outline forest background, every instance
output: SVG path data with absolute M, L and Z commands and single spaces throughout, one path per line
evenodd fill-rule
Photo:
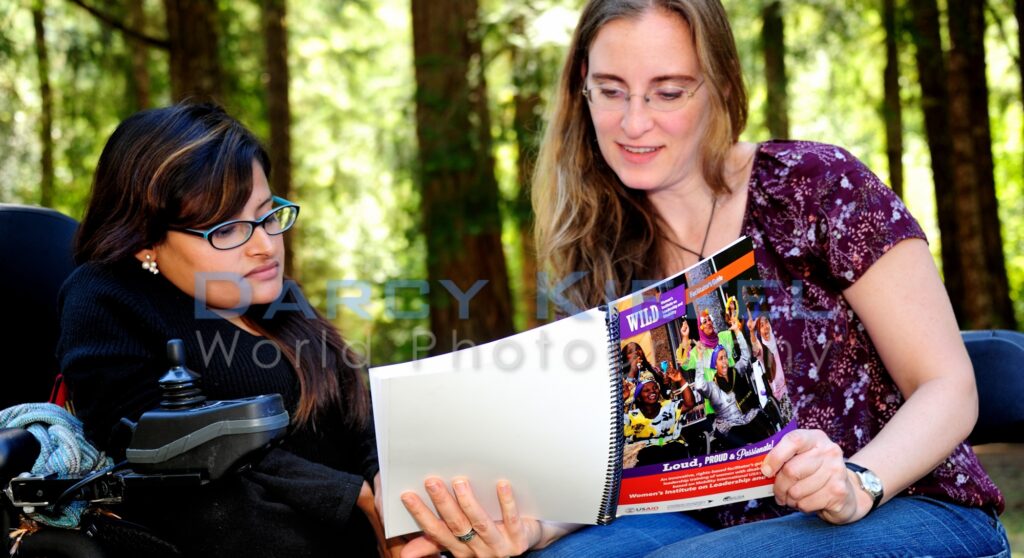
M 274 191 L 303 205 L 299 224 L 289 236 L 289 273 L 300 281 L 312 301 L 374 365 L 397 362 L 507 335 L 551 319 L 552 311 L 532 250 L 529 175 L 539 133 L 582 0 L 0 0 L 0 202 L 49 206 L 80 219 L 102 145 L 119 121 L 136 111 L 185 99 L 216 99 L 266 141 L 272 156 Z M 864 161 L 903 198 L 926 231 L 962 328 L 1020 328 L 1024 321 L 1024 149 L 1023 0 L 726 0 L 751 97 L 751 119 L 742 139 L 796 138 L 839 144 Z M 1012 503 L 1004 517 L 1015 547 L 1024 547 L 1024 488 L 1019 451 L 982 456 Z
M 443 352 L 538 325 L 552 316 L 533 255 L 528 175 L 547 107 L 581 3 L 577 0 L 308 0 L 3 0 L 0 4 L 0 202 L 45 205 L 80 219 L 102 144 L 119 121 L 137 110 L 183 99 L 214 98 L 266 140 L 273 157 L 272 188 L 303 206 L 299 227 L 290 235 L 290 274 L 300 280 L 312 300 L 374 364 L 406 360 L 430 351 Z M 742 139 L 797 138 L 839 144 L 862 159 L 905 200 L 928 234 L 962 328 L 1017 328 L 1024 320 L 1024 172 L 1021 0 L 726 0 L 751 96 L 751 121 Z

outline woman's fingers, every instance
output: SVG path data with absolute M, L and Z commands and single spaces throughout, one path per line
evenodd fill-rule
M 478 503 L 467 480 L 463 479 L 456 479 L 452 483 L 457 502 L 464 517 L 468 519 L 471 528 L 477 534 L 465 544 L 477 551 L 478 556 L 487 547 L 495 549 L 503 548 L 505 541 L 504 537 L 489 516 Z M 468 529 L 462 533 L 470 531 Z
M 852 499 L 842 449 L 819 430 L 797 430 L 785 436 L 767 456 L 763 468 L 766 474 L 774 472 L 776 478 L 773 488 L 776 500 L 780 504 L 807 512 L 823 511 L 829 513 L 843 513 Z
M 424 536 L 409 542 L 402 552 L 402 556 L 408 558 L 435 554 L 442 549 L 447 549 L 455 556 L 501 556 L 522 554 L 538 541 L 541 535 L 540 524 L 534 520 L 521 518 L 509 483 L 505 481 L 498 482 L 497 492 L 502 518 L 500 524 L 494 521 L 478 502 L 468 481 L 462 477 L 452 481 L 452 494 L 439 478 L 428 478 L 424 484 L 435 510 L 430 509 L 417 494 L 410 492 L 402 494 L 402 502 L 423 531 Z
M 404 492 L 401 496 L 401 502 L 413 517 L 417 524 L 426 536 L 432 541 L 442 546 L 455 541 L 452 530 L 431 511 L 415 492 Z
M 762 471 L 765 476 L 769 477 L 777 475 L 783 467 L 787 463 L 796 456 L 811 450 L 821 438 L 828 439 L 823 432 L 799 429 L 786 434 L 766 456 L 762 466 Z
M 838 515 L 844 515 L 844 511 L 848 509 L 850 503 L 855 504 L 851 511 L 856 511 L 856 504 L 853 500 L 853 495 L 851 487 L 844 477 L 839 477 L 832 475 L 823 475 L 821 479 L 816 479 L 819 483 L 818 487 L 807 495 L 797 499 L 792 507 L 807 513 L 822 512 Z
M 783 505 L 806 512 L 815 511 L 821 508 L 809 509 L 804 509 L 820 498 L 816 497 L 819 491 L 825 488 L 832 477 L 832 473 L 826 468 L 817 468 L 804 477 L 799 479 L 786 477 L 782 475 L 777 480 L 778 492 L 776 496 L 776 501 Z M 783 483 L 787 486 L 778 486 Z
M 468 546 L 476 551 L 486 545 L 478 533 L 465 541 L 458 538 L 471 534 L 475 529 L 472 521 L 463 510 L 460 501 L 453 497 L 443 482 L 437 478 L 428 478 L 425 483 L 428 494 L 438 514 L 447 528 L 442 537 L 434 539 L 457 554 Z M 461 498 L 471 500 L 475 504 L 468 483 L 463 479 L 453 482 L 453 488 L 460 493 Z
M 502 515 L 502 522 L 505 528 L 507 537 L 512 545 L 511 554 L 521 554 L 536 542 L 528 531 L 527 526 L 519 514 L 518 508 L 513 494 L 511 484 L 502 480 L 497 486 L 498 497 Z M 539 525 L 533 522 L 539 529 Z

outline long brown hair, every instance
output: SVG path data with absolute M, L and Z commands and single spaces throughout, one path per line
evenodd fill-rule
M 725 158 L 747 123 L 747 98 L 735 43 L 725 12 L 719 0 L 590 0 L 584 8 L 572 39 L 540 150 L 533 181 L 533 195 L 538 253 L 542 265 L 552 270 L 556 282 L 578 271 L 587 274 L 564 291 L 569 301 L 582 310 L 629 291 L 634 280 L 655 279 L 660 272 L 659 248 L 662 220 L 643 193 L 626 187 L 601 156 L 585 98 L 580 94 L 584 86 L 583 68 L 593 42 L 602 27 L 613 20 L 638 17 L 653 8 L 682 17 L 690 27 L 710 102 L 709 126 L 701 143 L 702 175 L 716 195 L 730 191 L 724 175 Z
M 253 190 L 252 162 L 257 160 L 269 177 L 271 170 L 269 155 L 252 133 L 217 105 L 187 103 L 140 112 L 123 121 L 107 141 L 95 172 L 91 197 L 76 238 L 75 257 L 77 262 L 115 263 L 134 257 L 135 253 L 165 239 L 168 230 L 179 228 L 206 228 L 233 217 L 243 209 Z M 353 427 L 363 427 L 368 423 L 369 398 L 356 365 L 360 361 L 341 338 L 335 327 L 314 309 L 314 319 L 306 319 L 300 312 L 278 312 L 268 321 L 255 307 L 242 316 L 246 324 L 275 343 L 291 364 L 300 382 L 300 397 L 293 421 L 298 425 L 315 424 L 316 416 L 339 404 L 344 422 Z M 297 349 L 308 342 L 305 352 Z

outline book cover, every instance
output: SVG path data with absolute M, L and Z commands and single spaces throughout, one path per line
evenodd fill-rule
M 693 509 L 770 496 L 773 479 L 762 476 L 760 466 L 764 456 L 784 434 L 796 427 L 784 382 L 784 369 L 773 336 L 749 239 L 743 239 L 675 276 L 616 301 L 610 310 L 618 322 L 619 366 L 622 388 L 624 449 L 617 515 Z

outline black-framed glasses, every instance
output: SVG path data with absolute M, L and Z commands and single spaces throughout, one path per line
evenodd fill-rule
M 618 111 L 625 112 L 628 108 L 630 99 L 635 96 L 641 96 L 648 107 L 659 112 L 670 112 L 682 109 L 696 93 L 704 83 L 703 79 L 692 88 L 688 88 L 675 85 L 664 85 L 656 87 L 642 94 L 637 93 L 631 94 L 627 90 L 611 85 L 599 85 L 583 89 L 582 93 L 595 109 L 603 111 Z
M 280 197 L 274 196 L 271 200 L 279 206 L 272 209 L 257 220 L 234 220 L 221 223 L 207 230 L 201 230 L 184 228 L 176 230 L 202 237 L 208 241 L 213 248 L 220 250 L 230 250 L 244 245 L 252 236 L 257 226 L 262 226 L 268 235 L 279 235 L 290 229 L 296 222 L 299 212 L 300 206 Z

